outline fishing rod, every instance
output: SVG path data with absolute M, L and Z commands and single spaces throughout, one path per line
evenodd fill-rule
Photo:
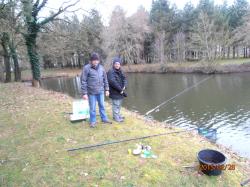
M 196 130 L 199 128 L 191 128 L 187 130 L 183 130 L 177 131 L 169 132 L 158 134 L 151 135 L 139 137 L 132 138 L 128 139 L 120 140 L 111 141 L 98 144 L 89 145 L 81 147 L 68 149 L 66 150 L 69 152 L 75 151 L 83 149 L 88 149 L 100 147 L 108 145 L 116 144 L 126 142 L 137 140 L 139 140 L 155 137 L 167 135 L 172 134 L 180 133 L 190 131 Z
M 211 78 L 213 77 L 211 76 L 208 77 L 203 79 L 197 83 L 187 88 L 180 92 L 176 95 L 172 97 L 169 99 L 168 99 L 155 107 L 152 109 L 148 111 L 147 111 L 145 115 L 147 116 L 151 113 L 158 109 L 162 106 L 166 104 L 174 99 L 179 96 L 190 90 L 195 87 Z
M 241 186 L 245 186 L 246 185 L 250 182 L 250 178 L 240 183 Z
M 69 152 L 75 151 L 83 149 L 88 149 L 105 146 L 108 145 L 116 144 L 126 142 L 137 140 L 145 139 L 155 137 L 162 136 L 170 134 L 173 134 L 185 132 L 200 129 L 196 127 L 197 128 L 192 128 L 187 130 L 183 130 L 171 132 L 157 134 L 145 136 L 132 138 L 128 139 L 120 140 L 111 141 L 97 144 L 89 145 L 81 147 L 68 149 L 66 150 Z M 146 113 L 146 116 L 153 112 L 154 111 L 167 103 L 171 101 L 175 98 L 190 90 L 195 87 L 211 78 L 212 76 L 205 78 L 197 83 L 193 85 L 192 86 L 185 89 L 176 95 L 165 101 L 159 105 L 154 108 L 150 110 Z

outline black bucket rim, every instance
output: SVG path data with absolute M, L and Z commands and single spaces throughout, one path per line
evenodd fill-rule
M 225 155 L 221 152 L 217 150 L 211 149 L 202 149 L 204 150 L 200 150 L 197 154 L 197 157 L 198 161 L 202 162 L 203 163 L 208 165 L 212 165 L 216 166 L 219 165 L 217 166 L 222 165 L 223 165 L 228 162 L 226 161 L 228 160 L 226 156 L 227 155 Z M 212 151 L 220 154 L 224 156 L 225 158 L 226 159 L 222 162 L 218 163 L 214 163 L 208 162 L 204 160 L 199 157 L 199 153 L 203 151 Z

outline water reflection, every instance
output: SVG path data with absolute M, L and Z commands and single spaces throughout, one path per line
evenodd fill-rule
M 41 84 L 42 87 L 49 90 L 53 90 L 59 92 L 65 93 L 71 96 L 72 97 L 76 98 L 80 98 L 80 77 L 77 77 L 73 78 L 56 78 L 44 79 Z
M 217 130 L 217 142 L 225 145 L 244 156 L 250 157 L 250 86 L 250 74 L 245 73 L 241 74 L 237 74 L 217 75 L 182 95 L 181 95 L 171 102 L 163 106 L 157 111 L 151 114 L 153 118 L 162 121 L 178 126 L 187 128 L 198 127 L 212 128 Z M 207 77 L 207 75 L 183 74 L 128 74 L 128 98 L 125 99 L 124 106 L 130 110 L 139 111 L 139 113 L 144 114 L 151 109 L 160 104 L 164 101 L 174 96 L 186 88 L 191 86 Z M 43 80 L 42 85 L 44 88 L 66 93 L 75 98 L 80 98 L 80 77 L 74 78 L 60 78 Z

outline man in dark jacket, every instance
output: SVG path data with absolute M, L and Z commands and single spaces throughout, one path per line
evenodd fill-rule
M 124 118 L 124 117 L 121 116 L 120 111 L 123 98 L 127 96 L 125 92 L 124 91 L 127 85 L 127 81 L 125 76 L 122 70 L 121 69 L 121 59 L 117 57 L 113 59 L 113 66 L 108 72 L 108 79 L 110 91 L 110 95 L 109 96 L 112 100 L 112 105 L 113 119 L 118 122 L 123 122 Z
M 109 87 L 106 73 L 104 68 L 100 63 L 99 65 L 100 60 L 99 56 L 97 53 L 93 53 L 90 59 L 90 63 L 84 66 L 82 71 L 81 78 L 81 87 L 83 98 L 84 99 L 88 99 L 89 101 L 90 113 L 90 127 L 95 127 L 96 125 L 96 101 L 98 102 L 99 110 L 100 115 L 103 123 L 106 123 L 111 124 L 107 117 L 104 106 L 104 90 L 106 96 L 109 96 Z

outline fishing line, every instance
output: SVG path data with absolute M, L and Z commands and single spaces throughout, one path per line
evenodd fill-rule
M 110 141 L 102 143 L 90 145 L 85 146 L 76 148 L 67 149 L 68 152 L 70 152 L 79 150 L 84 149 L 88 149 L 100 147 L 108 145 L 116 144 L 126 142 L 137 140 L 138 140 L 155 137 L 167 135 L 172 134 L 179 133 L 196 130 L 200 128 L 194 127 L 193 128 L 177 131 L 163 133 L 151 135 L 144 136 L 127 139 L 122 140 L 118 140 Z M 152 109 L 147 112 L 146 115 L 147 116 L 154 111 L 164 105 L 171 101 L 175 98 L 190 90 L 195 87 L 211 78 L 212 76 L 205 78 L 197 83 L 193 85 L 192 86 L 187 88 L 180 92 L 176 95 L 165 101 L 159 105 Z
M 147 116 L 151 113 L 158 109 L 162 106 L 168 103 L 177 97 L 181 95 L 195 87 L 211 78 L 213 77 L 211 76 L 208 77 L 203 79 L 197 83 L 187 88 L 180 92 L 176 95 L 172 97 L 169 99 L 168 99 L 155 107 L 152 109 L 148 111 L 147 111 L 145 115 Z

